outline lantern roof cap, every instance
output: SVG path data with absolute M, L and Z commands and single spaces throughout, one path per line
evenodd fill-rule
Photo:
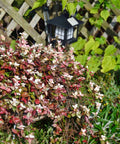
M 73 17 L 68 18 L 63 15 L 59 16 L 58 16 L 52 19 L 47 21 L 47 24 L 49 24 L 57 26 L 68 29 L 69 28 L 77 25 L 82 24 L 82 21 L 80 21 Z

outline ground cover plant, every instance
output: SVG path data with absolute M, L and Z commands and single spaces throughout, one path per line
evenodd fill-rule
M 51 44 L 43 48 L 42 44 L 30 46 L 28 45 L 26 40 L 24 40 L 24 36 L 21 36 L 21 39 L 14 44 L 14 46 L 6 42 L 4 36 L 1 36 L 0 47 L 0 135 L 1 143 L 44 143 L 60 143 L 64 144 L 69 143 L 111 143 L 120 143 L 119 134 L 120 126 L 119 128 L 120 117 L 119 108 L 120 110 L 119 101 L 119 89 L 114 86 L 113 84 L 103 89 L 101 80 L 93 79 L 95 74 L 87 70 L 89 69 L 83 67 L 80 63 L 75 61 L 73 53 L 73 47 L 67 52 L 58 40 L 57 46 L 53 48 Z M 115 99 L 110 100 L 110 97 L 115 94 Z M 111 93 L 112 87 L 114 89 Z

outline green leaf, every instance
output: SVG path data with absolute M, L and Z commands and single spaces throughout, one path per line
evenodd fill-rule
M 89 38 L 91 39 L 85 44 L 85 54 L 88 55 L 90 51 L 91 51 L 93 46 L 94 46 L 95 42 L 93 38 Z
M 91 39 L 85 44 L 85 53 L 87 56 L 92 49 L 95 53 L 100 54 L 102 54 L 103 51 L 100 49 L 98 49 L 98 48 L 100 44 L 97 40 L 96 42 L 93 38 L 89 38 Z
M 15 50 L 16 42 L 15 40 L 12 40 L 10 46 L 13 50 Z
M 24 16 L 27 17 L 32 10 L 33 9 L 29 9 L 25 12 Z
M 93 46 L 92 47 L 93 52 L 97 54 L 102 54 L 103 50 L 99 48 L 98 48 L 100 44 L 99 41 L 95 41 Z
M 37 1 L 33 4 L 32 10 L 37 8 L 41 6 L 41 2 Z
M 104 19 L 100 18 L 95 21 L 95 25 L 99 28 L 100 28 L 103 22 L 103 20 Z
M 103 52 L 103 50 L 99 48 L 98 48 L 93 51 L 97 54 L 102 54 Z
M 95 23 L 95 19 L 96 18 L 92 17 L 88 19 L 90 20 L 88 21 L 92 24 L 90 25 L 94 25 Z
M 67 0 L 62 0 L 62 10 L 64 10 L 67 4 Z
M 77 42 L 72 43 L 72 47 L 74 48 L 74 51 L 78 51 L 82 49 L 83 49 L 84 46 L 86 42 L 86 40 L 81 38 L 82 37 L 78 38 Z
M 6 139 L 6 142 L 10 141 L 12 135 L 10 133 Z
M 102 12 L 101 10 L 100 16 L 106 21 L 109 16 L 110 16 L 110 12 L 107 10 L 103 10 Z
M 120 9 L 120 1 L 118 0 L 111 0 L 112 2 L 115 6 L 116 7 Z
M 75 14 L 76 10 L 76 4 L 74 3 L 68 3 L 67 6 L 70 16 L 71 15 Z
M 77 59 L 75 60 L 79 62 L 83 65 L 85 65 L 87 60 L 87 56 L 85 55 L 79 55 L 74 59 Z
M 94 8 L 90 9 L 90 13 L 93 14 L 99 13 L 98 12 L 98 8 L 92 7 Z
M 5 76 L 9 77 L 10 76 L 9 72 L 5 72 Z
M 106 44 L 106 38 L 102 36 L 100 38 L 98 37 L 95 38 L 96 41 L 100 41 L 98 42 L 102 45 Z
M 104 56 L 102 63 L 102 67 L 101 72 L 105 73 L 115 68 L 116 64 L 116 61 L 114 57 L 110 56 Z
M 81 1 L 78 3 L 81 8 L 83 8 L 84 7 L 84 3 L 85 2 Z
M 115 53 L 117 49 L 113 46 L 115 45 L 110 45 L 105 49 L 105 53 L 104 56 L 108 56 L 114 54 Z
M 120 41 L 117 36 L 112 37 L 114 38 L 115 42 L 118 42 L 116 43 L 120 44 Z
M 33 5 L 32 10 L 40 7 L 44 5 L 45 4 L 47 0 L 38 0 L 40 1 L 35 1 Z
M 20 10 L 16 7 L 12 7 L 18 12 Z
M 120 64 L 120 55 L 117 55 L 117 63 L 115 64 Z
M 119 22 L 120 24 L 120 15 L 118 16 L 117 17 L 117 22 Z
M 105 1 L 103 0 L 99 0 L 100 3 L 103 3 Z
M 101 63 L 100 62 L 100 58 L 96 57 L 97 56 L 93 56 L 89 59 L 91 60 L 88 60 L 87 64 L 89 71 L 91 71 L 95 72 L 99 70 L 99 67 Z
M 95 124 L 94 127 L 100 131 L 103 131 L 102 126 L 100 125 Z
M 94 41 L 94 45 L 92 46 L 92 50 L 96 50 L 99 46 L 101 44 L 97 41 Z

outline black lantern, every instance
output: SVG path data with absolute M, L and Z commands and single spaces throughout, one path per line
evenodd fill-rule
M 79 25 L 83 23 L 83 22 L 78 20 L 74 17 L 69 17 L 64 14 L 60 15 L 62 16 L 58 16 L 50 20 L 47 20 L 47 27 L 50 41 L 51 40 L 56 39 L 61 40 L 61 41 L 63 45 L 72 43 L 76 41 L 77 41 L 78 35 L 78 33 Z

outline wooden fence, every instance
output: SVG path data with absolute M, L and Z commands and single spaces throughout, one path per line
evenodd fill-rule
M 12 18 L 12 19 L 9 24 L 8 24 L 6 28 L 6 32 L 7 36 L 9 36 L 10 37 L 12 33 L 17 26 L 18 25 L 24 29 L 24 33 L 26 33 L 26 38 L 27 40 L 28 36 L 30 36 L 38 43 L 44 43 L 45 41 L 44 37 L 40 35 L 42 35 L 43 34 L 39 34 L 34 28 L 37 24 L 41 18 L 42 14 L 41 15 L 41 11 L 38 11 L 34 16 L 30 22 L 28 23 L 23 17 L 25 13 L 28 9 L 28 8 L 33 6 L 33 2 L 34 4 L 35 0 L 25 0 L 25 1 L 19 9 L 18 13 L 12 6 L 11 6 L 14 1 L 15 0 L 0 0 L 0 20 L 2 20 L 2 18 L 4 22 L 4 18 L 4 17 L 6 13 Z
M 44 19 L 41 10 L 36 11 L 35 14 L 30 21 L 28 21 L 23 17 L 26 11 L 34 5 L 35 0 L 25 0 L 19 9 L 19 11 L 17 11 L 13 8 L 12 3 L 15 1 L 13 0 L 0 0 L 0 20 L 5 21 L 5 18 L 6 14 L 10 16 L 10 22 L 6 25 L 4 27 L 7 36 L 11 37 L 12 35 L 12 33 L 18 25 L 24 30 L 24 33 L 26 33 L 26 40 L 30 35 L 35 42 L 40 43 L 42 43 L 41 42 L 45 44 L 45 33 L 43 29 L 40 34 L 35 28 L 37 24 L 41 25 L 40 21 L 42 18 L 42 20 Z M 85 2 L 85 8 L 80 8 L 79 11 L 83 11 L 83 15 L 84 15 L 82 20 L 84 23 L 82 26 L 80 33 L 80 36 L 82 36 L 87 39 L 90 35 L 93 35 L 95 37 L 103 36 L 107 39 L 110 44 L 113 43 L 114 43 L 113 36 L 117 36 L 120 40 L 120 26 L 116 19 L 117 16 L 120 15 L 120 10 L 116 9 L 113 8 L 111 12 L 112 12 L 112 17 L 108 18 L 109 21 L 106 22 L 106 21 L 103 22 L 101 28 L 99 29 L 95 26 L 90 24 L 89 20 L 90 10 L 93 7 L 97 0 L 90 0 L 93 2 L 88 2 L 87 0 L 83 0 L 81 1 Z M 98 19 L 99 15 L 95 13 L 94 17 Z

